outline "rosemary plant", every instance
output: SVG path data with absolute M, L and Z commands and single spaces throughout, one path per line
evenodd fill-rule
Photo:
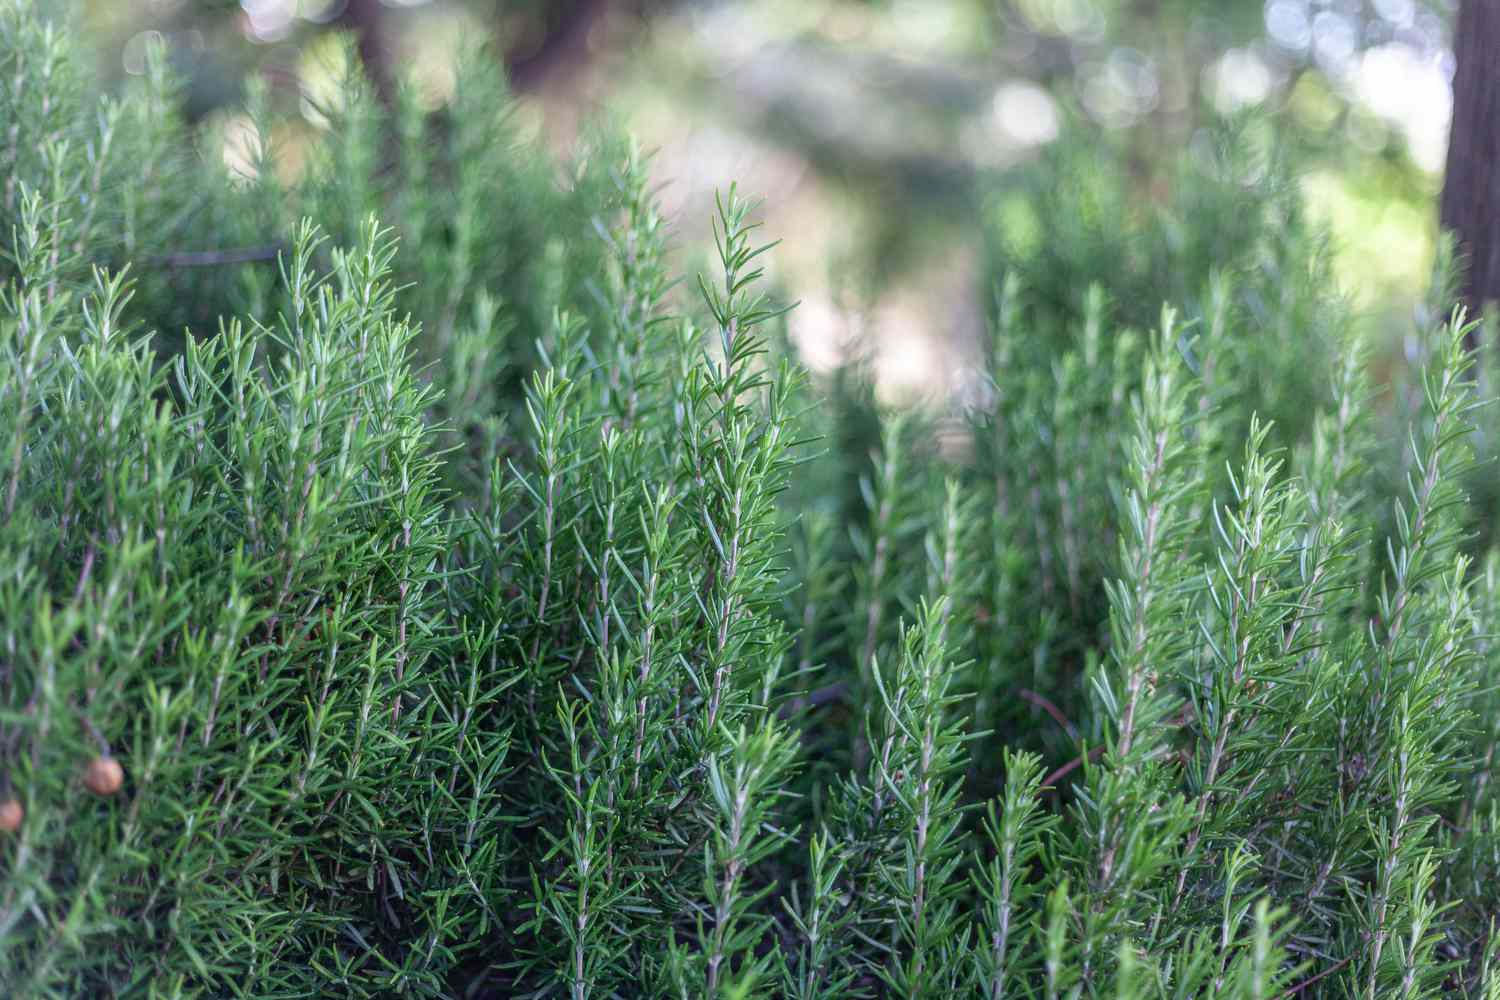
M 36 0 L 0 0 L 0 147 L 5 254 L 0 270 L 0 993 L 9 997 L 571 997 L 1500 998 L 1499 563 L 1471 489 L 1497 435 L 1481 395 L 1494 370 L 1461 314 L 1413 328 L 1416 366 L 1381 394 L 1279 162 L 1252 171 L 1231 129 L 1205 169 L 1185 165 L 1180 204 L 1129 224 L 1169 253 L 1114 246 L 1096 225 L 1110 190 L 1064 188 L 1040 198 L 1079 198 L 1042 245 L 1005 239 L 982 379 L 953 412 L 878 408 L 856 370 L 815 381 L 784 348 L 750 204 L 732 186 L 716 205 L 717 268 L 678 297 L 645 156 L 627 141 L 599 138 L 564 172 L 518 135 L 499 70 L 471 52 L 449 105 L 427 110 L 410 87 L 376 103 L 348 51 L 339 88 L 306 98 L 321 131 L 302 176 L 277 172 L 278 93 L 247 87 L 248 153 L 225 168 L 216 137 L 188 127 L 160 51 L 138 87 L 114 98 L 95 94 L 73 33 Z

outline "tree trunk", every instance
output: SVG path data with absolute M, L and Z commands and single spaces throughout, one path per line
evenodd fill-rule
M 1453 39 L 1456 62 L 1452 124 L 1441 208 L 1441 225 L 1455 234 L 1461 256 L 1467 264 L 1461 297 L 1476 317 L 1483 304 L 1500 300 L 1500 0 L 1462 0 Z
M 339 20 L 340 25 L 355 34 L 357 50 L 366 75 L 381 102 L 389 106 L 393 103 L 394 85 L 388 49 L 382 34 L 382 0 L 349 0 Z
M 549 28 L 540 46 L 533 52 L 521 57 L 508 60 L 507 73 L 511 85 L 518 91 L 534 91 L 540 88 L 546 78 L 556 72 L 566 73 L 589 58 L 589 34 L 607 12 L 610 0 L 574 0 Z

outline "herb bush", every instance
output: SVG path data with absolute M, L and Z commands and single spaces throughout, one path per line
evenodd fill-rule
M 679 317 L 641 156 L 603 139 L 559 183 L 538 150 L 508 130 L 503 84 L 477 57 L 448 110 L 373 104 L 352 70 L 309 175 L 282 186 L 268 168 L 236 180 L 181 125 L 159 56 L 139 93 L 93 96 L 69 35 L 25 1 L 0 6 L 7 249 L 0 329 L 0 975 L 7 996 L 1337 997 L 1499 996 L 1500 807 L 1493 791 L 1500 563 L 1476 541 L 1465 485 L 1491 437 L 1461 316 L 1414 331 L 1421 371 L 1380 395 L 1289 190 L 1232 189 L 1256 206 L 1219 267 L 1201 258 L 1112 273 L 1061 234 L 1047 266 L 1008 261 L 982 391 L 953 413 L 878 412 L 855 376 L 813 386 L 781 351 L 749 207 L 732 189 L 718 204 L 719 271 Z M 1231 204 L 1220 178 L 1186 171 L 1184 205 Z M 271 136 L 272 101 L 252 87 L 250 116 Z M 1140 311 L 1161 290 L 1183 293 L 1177 307 Z M 1146 218 L 1133 233 L 1149 245 L 1167 223 Z

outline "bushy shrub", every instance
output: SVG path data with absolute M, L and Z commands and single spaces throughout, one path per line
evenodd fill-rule
M 445 113 L 362 104 L 351 76 L 310 177 L 289 188 L 232 181 L 175 121 L 167 76 L 119 102 L 90 97 L 67 34 L 16 0 L 0 11 L 9 248 L 0 321 L 0 977 L 8 996 L 1136 997 L 1499 996 L 1500 807 L 1493 792 L 1500 560 L 1471 561 L 1464 487 L 1482 434 L 1462 319 L 1420 330 L 1421 391 L 1396 445 L 1376 426 L 1408 412 L 1375 396 L 1338 300 L 1303 273 L 1317 240 L 1270 211 L 1245 223 L 1254 246 L 1283 247 L 1279 273 L 1209 273 L 1206 297 L 1147 315 L 1112 298 L 1104 271 L 1075 316 L 1052 316 L 1017 277 L 1000 284 L 985 390 L 955 417 L 878 412 L 874 453 L 820 457 L 808 429 L 857 441 L 770 336 L 779 309 L 763 300 L 751 208 L 732 190 L 718 204 L 719 275 L 701 282 L 700 321 L 670 315 L 664 236 L 638 153 L 606 141 L 560 187 L 535 148 L 506 138 L 500 83 L 478 66 Z M 228 234 L 209 267 L 163 266 L 206 229 Z M 1262 384 L 1258 358 L 1298 369 L 1299 414 L 1286 384 Z M 1373 471 L 1399 448 L 1409 475 L 1393 498 Z M 225 260 L 234 246 L 277 247 L 269 263 Z M 862 467 L 853 501 L 836 484 Z

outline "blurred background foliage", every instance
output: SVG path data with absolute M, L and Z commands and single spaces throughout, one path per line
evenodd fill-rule
M 598 120 L 623 126 L 653 150 L 665 213 L 677 234 L 678 264 L 691 269 L 705 244 L 713 189 L 731 179 L 764 195 L 767 231 L 789 239 L 774 257 L 775 277 L 800 304 L 790 332 L 812 368 L 830 370 L 854 354 L 869 359 L 881 395 L 905 397 L 962 389 L 979 360 L 988 305 L 1003 271 L 1021 271 L 1034 295 L 1076 312 L 1088 281 L 1101 280 L 1129 322 L 1148 323 L 1163 297 L 1189 301 L 1202 290 L 1208 260 L 1232 259 L 1243 193 L 1275 175 L 1298 189 L 1308 221 L 1331 232 L 1329 279 L 1347 292 L 1382 364 L 1399 360 L 1412 308 L 1425 294 L 1436 246 L 1436 202 L 1451 106 L 1450 0 L 356 0 L 81 0 L 107 81 L 142 73 L 150 41 L 160 39 L 187 83 L 189 118 L 219 136 L 232 163 L 246 75 L 267 80 L 272 94 L 305 107 L 278 124 L 277 170 L 294 179 L 324 128 L 316 101 L 342 78 L 335 33 L 353 31 L 377 87 L 388 94 L 400 66 L 410 66 L 423 103 L 437 111 L 453 98 L 455 65 L 463 46 L 484 40 L 502 55 L 518 98 L 516 127 L 565 153 Z M 1206 199 L 1190 179 L 1216 170 L 1212 126 L 1226 118 L 1260 158 Z M 1174 234 L 1214 233 L 1221 246 L 1170 245 Z

